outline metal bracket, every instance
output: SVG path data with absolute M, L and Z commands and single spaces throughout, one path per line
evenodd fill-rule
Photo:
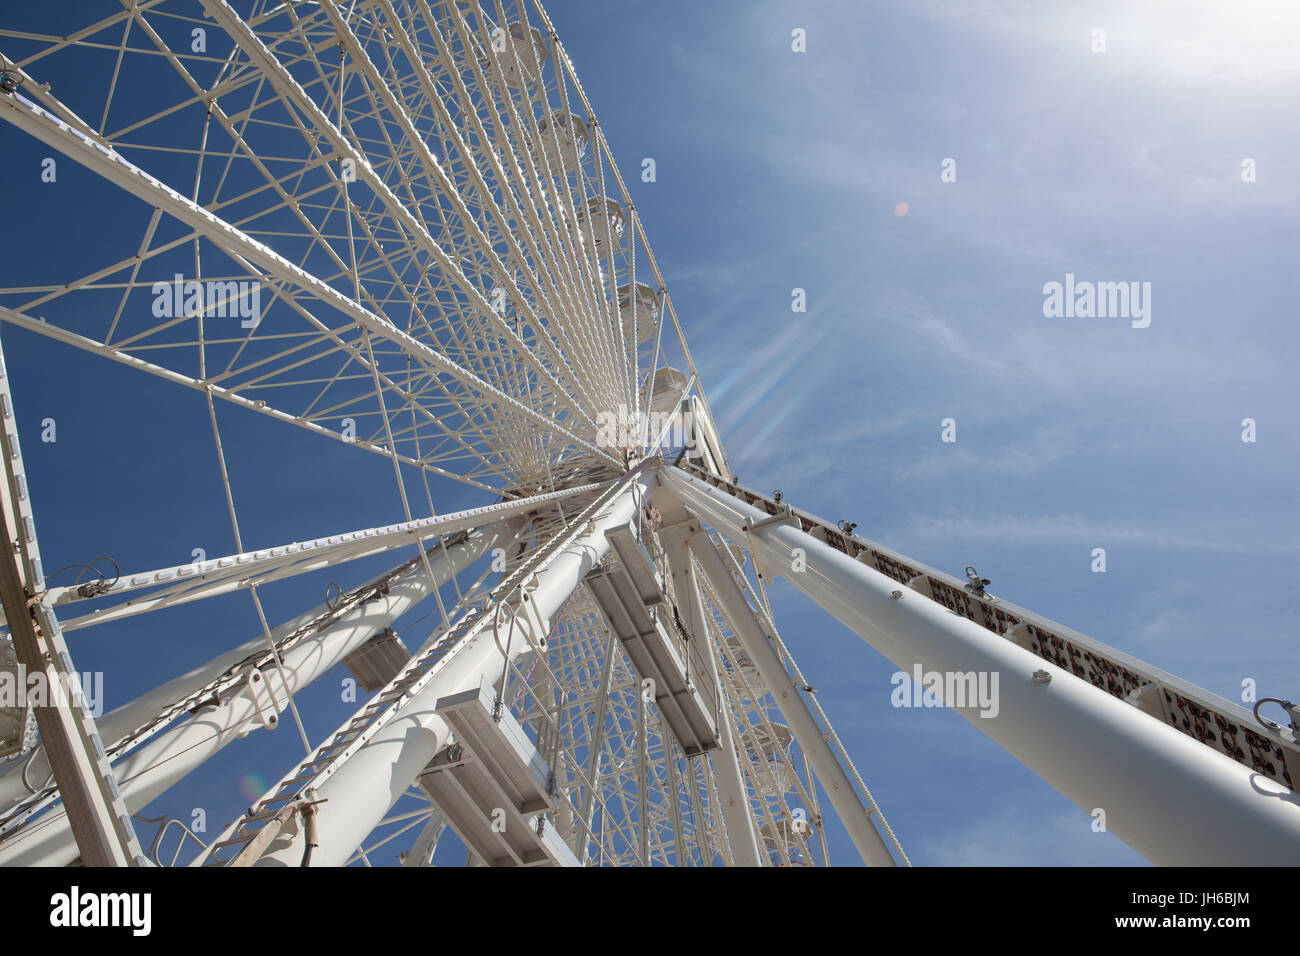
M 550 626 L 548 622 L 542 616 L 533 597 L 538 585 L 535 576 L 519 587 L 521 595 L 518 610 L 530 627 L 540 650 L 546 650 Z
M 263 728 L 271 730 L 278 726 L 278 716 L 285 708 L 285 704 L 279 700 L 265 673 L 257 667 L 251 667 L 245 674 L 234 696 L 246 696 L 254 706 L 257 717 Z
M 768 526 L 787 524 L 798 527 L 799 523 L 791 505 L 782 503 L 777 505 L 781 513 L 752 523 L 747 517 L 742 524 L 742 530 L 748 533 L 754 532 Z

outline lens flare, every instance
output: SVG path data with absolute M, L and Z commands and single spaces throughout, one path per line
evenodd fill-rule
M 241 796 L 251 802 L 261 798 L 268 791 L 268 786 L 262 777 L 256 773 L 244 774 L 240 779 L 238 786 Z

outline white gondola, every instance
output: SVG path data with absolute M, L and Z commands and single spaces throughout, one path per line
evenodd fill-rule
M 624 342 L 630 344 L 635 336 L 637 346 L 644 345 L 652 341 L 657 331 L 660 311 L 658 297 L 653 288 L 646 284 L 637 282 L 634 298 L 629 283 L 621 286 L 617 289 L 618 302 Z
M 588 149 L 589 139 L 586 125 L 581 118 L 571 113 L 557 111 L 548 116 L 541 117 L 538 121 L 538 131 L 541 150 L 552 176 L 560 177 L 577 170 Z
M 651 411 L 658 415 L 667 415 L 677 410 L 684 395 L 688 379 L 685 373 L 671 367 L 661 367 L 656 371 L 652 386 Z
M 757 702 L 768 695 L 769 690 L 751 659 L 735 637 L 728 637 L 727 642 L 728 651 L 735 662 L 734 666 L 727 660 L 727 667 L 736 691 L 740 694 L 742 699 Z
M 536 83 L 547 56 L 547 50 L 542 33 L 536 28 L 530 28 L 515 20 L 505 27 L 493 26 L 490 31 L 489 51 L 492 59 L 498 64 L 507 87 L 514 90 Z M 482 64 L 489 77 L 493 76 L 485 57 L 481 57 Z
M 587 217 L 591 216 L 591 229 L 597 251 L 603 255 L 606 250 L 606 234 L 608 225 L 608 235 L 616 246 L 620 245 L 624 232 L 625 218 L 622 206 L 611 198 L 591 197 L 584 207 L 577 209 L 577 219 L 580 239 L 584 244 L 587 240 Z
M 770 733 L 766 725 L 755 726 L 748 732 L 745 747 L 751 766 L 751 775 L 755 788 L 765 795 L 774 797 L 795 789 L 797 780 L 789 759 L 789 748 L 793 738 L 790 729 L 782 724 L 772 723 Z
M 786 817 L 773 821 L 766 822 L 758 829 L 771 863 L 774 867 L 806 867 L 810 865 L 805 843 L 811 832 L 811 825 L 805 821 L 797 821 L 792 824 Z

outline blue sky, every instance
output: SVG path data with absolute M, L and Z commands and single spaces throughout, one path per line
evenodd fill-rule
M 1236 701 L 1244 676 L 1285 697 L 1300 679 L 1295 593 L 1297 424 L 1294 412 L 1300 151 L 1290 117 L 1300 105 L 1300 16 L 1290 4 L 622 3 L 593 17 L 584 3 L 549 6 L 627 175 L 643 155 L 657 157 L 657 183 L 631 185 L 684 324 L 735 470 L 745 483 L 832 520 L 854 519 L 860 533 L 953 574 L 974 563 L 995 592 Z M 889 707 L 891 664 L 785 586 L 777 622 L 915 863 L 1124 864 L 1141 859 L 952 713 Z M 1152 282 L 1152 325 L 1138 330 L 1122 319 L 1045 319 L 1042 286 L 1069 273 L 1086 280 Z M 789 311 L 793 287 L 807 289 L 807 315 Z M 957 419 L 957 443 L 940 442 L 941 419 Z M 1107 549 L 1107 573 L 1090 572 L 1092 548 Z M 1242 418 L 1257 419 L 1258 442 L 1241 442 Z M 807 53 L 790 52 L 790 31 L 806 30 Z M 940 182 L 940 163 L 955 158 L 957 182 Z M 1241 182 L 1241 160 L 1256 160 L 1257 182 Z M 1091 52 L 1094 28 L 1106 30 L 1106 52 Z
M 741 481 L 826 518 L 856 520 L 860 533 L 950 573 L 975 564 L 996 593 L 1234 700 L 1247 676 L 1266 694 L 1293 696 L 1300 677 L 1295 586 L 1297 425 L 1294 408 L 1300 147 L 1290 119 L 1300 104 L 1300 14 L 1288 4 L 819 3 L 554 0 L 548 6 L 633 193 Z M 154 567 L 233 550 L 202 397 L 4 326 L 4 339 L 48 567 L 109 552 L 127 568 Z M 912 860 L 920 864 L 1126 864 L 1140 858 L 951 712 L 891 708 L 891 664 L 783 584 L 776 589 L 778 624 Z M 388 463 L 223 405 L 218 412 L 247 545 L 258 546 L 391 521 L 400 509 Z M 202 615 L 167 612 L 71 635 L 79 668 L 110 671 L 109 707 L 257 632 L 246 595 L 211 601 Z M 202 804 L 217 828 L 248 803 L 237 782 L 257 774 L 269 784 L 302 749 L 290 726 L 235 743 L 148 812 L 180 814 Z M 1044 318 L 1042 286 L 1065 278 L 1152 283 L 1152 322 Z M 25 231 L 0 270 L 3 286 L 50 276 L 67 227 L 12 179 L 1 195 Z M 300 699 L 314 740 L 348 716 L 333 674 Z M 273 622 L 318 602 L 323 583 L 315 575 L 264 591 Z M 91 209 L 107 192 L 67 163 L 58 188 Z M 15 169 L 47 152 L 6 126 L 0 141 Z M 482 502 L 470 489 L 439 485 L 440 511 Z M 832 859 L 854 862 L 848 838 L 832 827 Z M 59 421 L 57 443 L 37 441 L 43 417 Z M 1108 573 L 1090 572 L 1092 548 L 1107 549 Z M 957 443 L 940 442 L 941 419 L 957 419 Z M 1241 442 L 1242 418 L 1258 421 L 1258 442 Z M 382 563 L 348 568 L 344 585 L 380 569 Z M 794 287 L 807 290 L 808 312 L 790 312 Z M 656 158 L 657 182 L 639 180 L 644 156 Z M 807 53 L 790 51 L 791 29 L 806 30 Z M 940 183 L 940 163 L 955 158 L 957 182 Z M 1257 182 L 1241 182 L 1242 158 L 1256 160 Z M 1090 51 L 1095 28 L 1106 30 L 1106 52 Z M 95 216 L 78 226 L 94 245 Z

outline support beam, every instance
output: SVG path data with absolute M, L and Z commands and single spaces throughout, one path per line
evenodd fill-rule
M 424 684 L 401 709 L 315 788 L 315 798 L 321 801 L 317 821 L 319 845 L 312 857 L 313 865 L 342 866 L 421 772 L 451 739 L 450 727 L 436 712 L 438 700 L 498 679 L 507 662 L 547 640 L 552 620 L 585 575 L 604 557 L 610 546 L 604 532 L 632 520 L 646 494 L 645 478 L 637 477 L 581 528 L 581 532 L 526 584 L 530 611 L 513 616 L 513 623 L 489 624 L 450 653 L 433 679 Z M 297 866 L 302 856 L 301 831 L 276 841 L 258 865 Z
M 51 587 L 44 597 L 52 608 L 92 599 L 98 600 L 148 589 L 161 589 L 63 621 L 64 631 L 236 591 L 251 584 L 258 585 L 370 557 L 439 536 L 489 526 L 507 519 L 517 518 L 577 495 L 597 493 L 599 484 L 589 484 L 519 499 L 513 499 L 461 511 L 346 532 L 148 571 L 123 573 L 116 581 L 90 589 L 83 585 Z
M 1258 723 L 1250 709 L 1225 699 L 1142 660 L 985 590 L 972 586 L 972 575 L 949 575 L 838 525 L 701 470 L 692 463 L 684 463 L 681 470 L 770 516 L 779 517 L 818 540 L 936 602 L 990 632 L 1011 641 L 1164 722 L 1207 747 L 1295 791 L 1300 777 L 1300 744 L 1291 728 Z M 783 568 L 777 567 L 772 576 L 781 576 Z M 754 570 L 764 573 L 760 561 Z
M 863 802 L 851 780 L 825 739 L 821 728 L 789 677 L 778 655 L 739 586 L 731 576 L 708 534 L 701 529 L 693 533 L 688 540 L 692 552 L 721 604 L 728 623 L 775 699 L 778 707 L 827 793 L 838 815 L 863 859 L 869 865 L 892 866 L 898 864 L 872 820 L 872 812 Z
M 127 809 L 136 813 L 231 742 L 261 725 L 258 708 L 278 710 L 288 697 L 275 670 L 267 670 L 265 679 L 270 691 L 255 695 L 242 692 L 224 695 L 117 762 L 115 771 Z M 387 596 L 368 602 L 284 652 L 281 660 L 293 694 L 312 683 L 345 657 L 432 593 L 432 584 L 423 562 L 417 558 L 389 583 Z M 262 635 L 104 716 L 101 722 L 105 735 L 125 734 L 175 700 L 189 696 L 252 655 L 268 650 Z M 67 865 L 77 855 L 62 808 L 53 810 L 0 844 L 0 865 Z M 494 528 L 474 533 L 466 541 L 428 557 L 431 570 L 439 585 L 470 564 L 495 543 L 510 539 L 511 531 Z M 320 607 L 272 630 L 276 640 L 319 615 Z M 5 797 L 23 796 L 21 774 L 10 774 L 0 780 Z M 37 752 L 32 777 L 39 777 L 45 756 Z
M 145 202 L 162 209 L 234 258 L 242 258 L 257 265 L 269 276 L 312 297 L 349 319 L 351 326 L 394 344 L 432 374 L 447 374 L 472 391 L 479 402 L 500 406 L 607 462 L 617 463 L 613 456 L 476 375 L 342 293 L 318 277 L 302 269 L 237 227 L 204 209 L 127 160 L 102 141 L 79 131 L 20 94 L 0 92 L 0 118 L 38 139 Z M 520 355 L 532 360 L 532 354 L 525 347 Z M 484 315 L 493 311 L 484 299 Z M 580 421 L 586 414 L 578 411 Z
M 762 866 L 764 860 L 739 763 L 727 694 L 720 682 L 716 651 L 713 645 L 687 541 L 690 535 L 699 530 L 698 522 L 692 521 L 675 499 L 656 490 L 651 499 L 665 520 L 659 536 L 669 563 L 678 610 L 688 632 L 694 640 L 705 642 L 708 647 L 709 678 L 715 687 L 715 699 L 720 700 L 722 711 L 718 718 L 719 749 L 710 756 L 716 779 L 735 866 Z
M 1108 829 L 1152 862 L 1162 865 L 1292 865 L 1300 855 L 1300 797 L 1279 783 L 1208 748 L 1165 723 L 921 595 L 793 526 L 771 526 L 750 534 L 742 529 L 767 517 L 765 513 L 676 468 L 664 468 L 661 477 L 703 521 L 760 556 L 768 569 L 788 580 L 908 674 L 918 667 L 945 673 L 999 676 L 998 715 L 985 718 L 977 707 L 958 707 L 956 711 L 1085 811 L 1105 809 Z M 801 573 L 792 572 L 794 549 L 802 549 Z
M 412 848 L 399 856 L 402 867 L 432 867 L 432 859 L 439 841 L 448 826 L 441 813 L 435 810 L 426 822 Z
M 602 761 L 607 723 L 613 661 L 618 642 L 614 634 L 607 630 L 605 637 L 606 643 L 596 701 L 596 709 L 591 740 L 587 748 L 588 756 L 587 775 L 591 784 L 585 790 L 581 811 L 581 819 L 575 839 L 575 853 L 579 855 L 583 865 L 587 865 L 593 831 L 593 811 L 602 773 Z
M 133 866 L 146 862 L 106 756 L 95 721 L 87 709 L 82 688 L 54 613 L 39 597 L 44 587 L 34 521 L 2 348 L 0 351 L 0 458 L 5 464 L 0 484 L 0 595 L 17 661 L 29 673 L 24 690 L 41 688 L 33 680 L 41 680 L 46 702 L 34 708 L 44 750 L 71 823 L 69 834 L 74 859 L 78 852 L 88 866 Z

